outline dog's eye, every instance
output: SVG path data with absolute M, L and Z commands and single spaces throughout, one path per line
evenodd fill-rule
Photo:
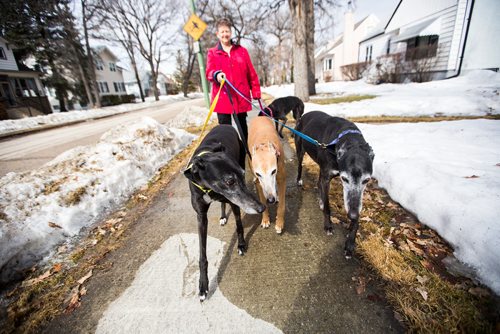
M 368 178 L 362 181 L 363 186 L 364 185 L 365 185 L 369 182 L 370 178 Z
M 271 175 L 274 175 L 276 173 L 276 169 L 274 169 L 271 173 Z
M 256 176 L 260 178 L 262 177 L 260 173 L 256 173 Z
M 343 176 L 341 178 L 343 182 L 348 183 L 349 183 L 349 179 L 348 181 L 347 177 Z
M 230 186 L 234 185 L 235 181 L 233 178 L 229 178 L 231 179 L 227 179 L 226 182 L 227 185 Z

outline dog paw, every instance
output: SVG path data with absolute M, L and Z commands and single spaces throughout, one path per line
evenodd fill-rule
M 267 219 L 266 221 L 262 221 L 260 226 L 263 228 L 269 228 L 270 224 L 270 223 Z
M 223 226 L 227 223 L 227 218 L 225 217 L 221 217 L 219 221 L 220 225 Z
M 324 229 L 325 231 L 328 236 L 333 235 L 333 227 L 325 227 Z
M 277 234 L 282 234 L 282 228 L 276 227 L 275 228 Z
M 203 291 L 205 292 L 200 292 L 199 299 L 200 297 L 200 302 L 202 302 L 206 300 L 208 293 L 208 291 Z
M 245 252 L 245 247 L 238 246 L 238 253 L 240 256 L 244 256 Z
M 303 180 L 301 179 L 297 181 L 297 185 L 299 186 L 303 186 Z
M 320 210 L 324 211 L 323 210 L 324 208 L 324 204 L 322 200 L 319 200 L 319 204 Z

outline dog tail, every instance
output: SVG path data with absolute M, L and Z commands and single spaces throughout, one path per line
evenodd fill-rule
M 302 116 L 304 112 L 304 103 L 299 98 L 299 102 L 293 110 L 293 116 L 296 121 L 299 120 Z

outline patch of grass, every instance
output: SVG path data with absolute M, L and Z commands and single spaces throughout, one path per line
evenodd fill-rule
M 359 101 L 368 99 L 372 99 L 376 97 L 376 95 L 346 95 L 348 96 L 344 96 L 329 98 L 311 99 L 310 102 L 322 105 L 341 103 L 347 103 Z
M 432 333 L 450 333 L 454 332 L 475 333 L 482 333 L 493 332 L 493 327 L 482 314 L 480 304 L 477 298 L 445 281 L 441 277 L 419 265 L 418 259 L 411 252 L 400 252 L 386 245 L 378 234 L 372 234 L 358 242 L 358 250 L 362 256 L 388 284 L 386 290 L 388 299 L 392 303 L 408 324 L 411 330 Z

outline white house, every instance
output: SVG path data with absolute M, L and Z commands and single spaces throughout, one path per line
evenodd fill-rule
M 157 80 L 157 88 L 160 95 L 167 95 L 178 91 L 174 88 L 175 84 L 175 80 L 170 76 L 161 72 L 159 72 Z M 144 96 L 154 96 L 154 93 L 152 89 L 152 77 L 150 71 L 142 72 L 140 79 L 143 92 Z M 139 87 L 135 78 L 132 74 L 126 76 L 128 80 L 125 83 L 126 89 L 128 94 L 134 94 L 138 99 L 140 96 Z
M 422 61 L 426 59 L 431 61 L 429 67 L 433 79 L 442 79 L 457 75 L 464 71 L 479 69 L 493 69 L 498 71 L 500 64 L 500 50 L 496 37 L 500 32 L 500 22 L 498 18 L 500 11 L 500 0 L 401 0 L 385 27 L 376 31 L 360 42 L 358 62 L 369 61 L 373 59 L 390 55 L 401 54 L 403 60 L 408 61 L 408 55 L 413 55 Z M 421 49 L 426 52 L 417 52 Z M 410 70 L 407 74 L 412 74 Z
M 25 66 L 19 67 L 15 59 L 13 51 L 13 45 L 0 36 L 0 119 L 16 118 L 43 114 L 47 114 L 52 112 L 49 102 L 45 94 L 43 85 L 40 79 L 42 73 L 31 69 Z
M 379 24 L 379 20 L 375 15 L 371 14 L 358 22 L 354 24 L 353 12 L 349 7 L 344 16 L 344 32 L 326 45 L 317 49 L 315 53 L 315 64 L 316 75 L 318 82 L 325 82 L 344 79 L 341 70 L 341 66 L 356 63 L 358 60 L 358 48 L 360 41 L 364 39 L 370 31 L 371 31 Z
M 100 96 L 113 95 L 127 95 L 123 75 L 123 69 L 117 65 L 118 59 L 107 46 L 101 46 L 93 48 L 94 54 L 95 67 L 96 79 Z

